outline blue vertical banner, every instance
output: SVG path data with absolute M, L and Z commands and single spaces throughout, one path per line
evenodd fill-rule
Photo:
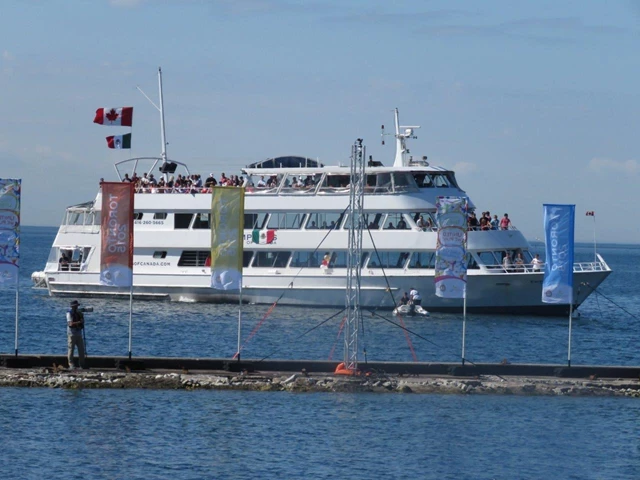
M 436 218 L 438 227 L 435 263 L 435 292 L 438 297 L 447 298 L 466 298 L 467 273 L 467 220 L 468 208 L 467 199 L 463 197 L 450 197 L 438 196 L 436 204 Z
M 18 285 L 19 261 L 20 214 L 20 203 L 21 179 L 0 179 L 0 285 Z
M 564 205 L 544 204 L 544 211 L 545 247 L 546 255 L 544 276 L 542 288 L 542 303 L 573 304 L 573 276 L 575 205 Z

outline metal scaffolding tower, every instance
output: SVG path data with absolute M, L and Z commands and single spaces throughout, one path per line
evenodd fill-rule
M 360 290 L 362 251 L 362 234 L 365 227 L 363 220 L 363 208 L 365 177 L 364 170 L 365 148 L 362 144 L 363 139 L 358 139 L 352 147 L 350 181 L 350 193 L 348 215 L 348 243 L 347 266 L 346 310 L 347 314 L 345 328 L 344 369 L 356 375 L 358 368 L 358 330 L 362 317 L 360 307 Z

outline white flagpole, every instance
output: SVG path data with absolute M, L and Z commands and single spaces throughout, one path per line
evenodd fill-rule
M 18 349 L 19 327 L 19 293 L 18 282 L 16 282 L 16 290 L 15 303 L 16 301 L 15 310 L 15 355 L 18 356 Z
M 133 279 L 132 277 L 132 282 L 130 287 L 130 291 L 129 314 L 129 331 L 128 350 L 128 354 L 130 361 L 132 357 L 132 313 L 133 291 Z
M 593 218 L 593 222 L 594 240 L 594 262 L 597 262 L 597 248 L 596 239 L 596 225 L 595 214 L 594 212 Z
M 466 326 L 466 312 L 467 308 L 466 297 L 466 285 L 465 287 L 465 295 L 463 301 L 463 321 L 462 342 L 462 366 L 464 366 L 465 362 L 465 348 Z
M 241 332 L 242 310 L 242 281 L 241 279 L 239 294 L 239 301 L 238 322 L 238 326 L 237 349 L 237 354 L 238 362 L 240 362 L 241 352 L 240 354 L 241 342 Z
M 569 328 L 568 349 L 568 367 L 572 366 L 571 365 L 571 347 L 572 327 L 572 302 L 570 303 L 569 318 Z

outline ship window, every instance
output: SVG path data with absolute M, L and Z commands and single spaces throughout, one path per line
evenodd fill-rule
M 167 252 L 165 251 L 155 251 L 153 254 L 153 258 L 156 259 L 162 259 L 166 258 L 167 254 Z
M 306 225 L 306 229 L 339 229 L 343 219 L 344 215 L 343 213 L 334 213 L 331 212 L 327 213 L 310 213 Z
M 199 213 L 197 214 L 196 214 L 193 226 L 193 229 L 210 229 L 210 214 L 208 213 Z
M 253 263 L 253 267 L 281 268 L 287 267 L 288 260 L 292 253 L 288 251 L 279 252 L 267 251 L 257 251 Z
M 435 268 L 435 254 L 432 252 L 414 252 L 411 257 L 408 268 Z
M 284 175 L 274 175 L 262 174 L 258 175 L 254 174 L 255 175 L 248 175 L 246 180 L 247 192 L 256 193 L 277 193 L 279 183 L 283 176 Z
M 435 187 L 451 187 L 450 182 L 448 176 L 445 174 L 434 174 L 433 176 L 433 180 Z
M 165 212 L 158 212 L 154 213 L 153 219 L 159 220 L 163 220 L 167 218 L 167 213 Z
M 268 215 L 267 213 L 252 214 L 245 213 L 244 218 L 244 228 L 251 229 L 251 230 L 258 229 L 263 229 L 265 225 Z
M 97 211 L 95 211 L 93 217 L 93 225 L 101 225 L 101 212 Z
M 397 268 L 404 268 L 406 261 L 409 256 L 409 252 L 373 252 L 371 255 L 372 262 L 375 263 L 376 267 L 382 267 L 386 269 Z
M 385 193 L 391 191 L 392 186 L 391 179 L 391 174 L 388 172 L 384 173 L 378 173 L 376 176 L 376 186 L 375 193 Z
M 313 193 L 322 176 L 323 175 L 319 173 L 310 175 L 304 174 L 299 175 L 289 174 L 286 179 L 283 186 L 280 191 L 281 193 L 296 194 Z
M 370 230 L 378 230 L 383 226 L 385 218 L 385 214 L 381 213 L 366 213 L 368 214 L 363 214 L 364 226 Z M 349 227 L 349 223 L 347 223 L 346 226 Z
M 448 182 L 449 182 L 450 186 L 454 187 L 459 188 L 453 172 L 447 172 L 446 174 Z
M 207 261 L 207 257 L 210 255 L 210 251 L 206 250 L 192 251 L 185 250 L 182 253 L 178 262 L 178 266 L 194 267 L 198 267 L 205 266 Z
M 304 218 L 304 214 L 298 213 L 272 213 L 270 216 L 267 227 L 269 229 L 297 229 L 301 228 Z
M 243 251 L 243 267 L 247 267 L 250 265 L 252 257 L 253 257 L 253 251 Z
M 330 268 L 348 268 L 348 254 L 345 250 L 331 253 L 331 258 L 329 264 Z M 360 261 L 360 267 L 364 266 L 368 256 L 368 252 L 363 252 Z
M 141 220 L 143 217 L 143 213 L 141 212 L 134 212 L 133 217 L 134 220 Z
M 480 259 L 481 263 L 487 266 L 495 266 L 499 264 L 500 263 L 494 256 L 493 252 L 478 252 L 477 254 Z
M 402 213 L 391 213 L 387 216 L 385 228 L 389 229 L 389 223 L 391 223 L 395 229 L 399 229 L 402 230 L 410 228 Z
M 434 186 L 433 179 L 431 175 L 426 173 L 415 173 L 414 175 L 414 179 L 419 188 L 433 188 Z
M 174 229 L 185 229 L 189 228 L 189 226 L 193 217 L 193 213 L 176 213 L 174 216 Z
M 467 269 L 479 269 L 479 266 L 477 262 L 473 256 L 467 253 L 468 260 L 467 265 Z
M 411 212 L 410 215 L 413 220 L 416 224 L 416 225 L 421 227 L 423 231 L 436 231 L 436 225 L 433 218 L 434 218 L 430 213 L 426 212 Z M 421 215 L 422 219 L 421 225 L 418 225 L 420 218 Z
M 350 175 L 328 174 L 325 178 L 320 190 L 328 193 L 335 192 L 348 192 L 348 187 L 350 183 Z
M 292 258 L 291 267 L 320 267 L 320 261 L 319 258 L 323 257 L 317 251 L 295 251 Z
M 347 268 L 347 252 L 343 251 L 339 252 L 333 252 L 329 263 L 329 267 L 334 268 Z
M 394 172 L 393 175 L 394 192 L 399 192 L 406 191 L 416 187 L 413 178 L 410 173 L 402 172 Z

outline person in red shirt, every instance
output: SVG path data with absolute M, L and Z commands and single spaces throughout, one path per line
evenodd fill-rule
M 508 230 L 511 223 L 511 221 L 509 218 L 507 213 L 506 212 L 500 222 L 500 229 L 503 230 Z

